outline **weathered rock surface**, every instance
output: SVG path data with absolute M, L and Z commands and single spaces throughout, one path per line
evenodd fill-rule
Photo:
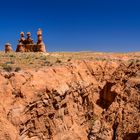
M 113 62 L 101 61 L 97 62 L 85 61 L 74 61 L 67 64 L 68 65 L 54 66 L 40 69 L 37 71 L 33 70 L 29 70 L 17 72 L 12 72 L 10 73 L 2 71 L 0 73 L 0 140 L 138 140 L 140 136 L 140 61 L 136 61 L 125 64 L 121 62 Z
M 6 43 L 5 46 L 5 53 L 9 53 L 13 52 L 13 50 L 10 43 Z

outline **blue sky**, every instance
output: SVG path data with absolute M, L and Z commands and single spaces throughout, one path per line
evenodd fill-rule
M 0 50 L 4 50 L 4 44 L 9 41 L 14 49 L 15 49 L 18 42 L 20 31 L 24 31 L 25 32 L 30 31 L 35 42 L 37 40 L 36 36 L 36 32 L 39 27 L 43 29 L 43 37 L 48 51 L 90 51 L 121 52 L 136 51 L 140 51 L 140 0 L 38 0 L 0 0 Z

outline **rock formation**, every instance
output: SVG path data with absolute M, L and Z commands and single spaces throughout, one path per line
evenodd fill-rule
M 33 39 L 31 37 L 31 33 L 29 32 L 27 32 L 27 38 L 24 37 L 24 32 L 22 32 L 20 33 L 20 37 L 19 42 L 16 49 L 16 52 L 46 52 L 46 48 L 42 38 L 42 30 L 39 28 L 37 32 L 37 35 L 38 39 L 36 44 L 34 44 Z M 11 48 L 11 44 L 7 43 L 5 46 L 5 53 L 11 52 L 14 50 Z
M 25 52 L 25 45 L 20 42 L 17 46 L 16 52 Z
M 24 32 L 21 32 L 20 35 L 21 36 L 19 40 L 19 44 L 17 45 L 16 52 L 25 52 L 25 50 L 26 40 L 24 36 Z
M 39 28 L 37 32 L 38 41 L 37 42 L 36 47 L 36 51 L 39 52 L 46 52 L 45 45 L 42 38 L 42 30 Z
M 6 43 L 5 46 L 5 53 L 9 53 L 14 51 L 13 50 L 10 43 Z
M 31 37 L 31 33 L 29 32 L 27 32 L 27 39 L 25 41 L 25 51 L 28 52 L 33 52 L 32 46 L 34 45 L 33 39 Z
M 25 40 L 25 44 L 34 44 L 33 39 L 31 37 L 31 33 L 29 32 L 27 32 L 27 39 Z
M 37 34 L 38 40 L 36 44 L 34 44 L 33 39 L 31 37 L 31 33 L 29 32 L 27 32 L 27 37 L 25 40 L 24 33 L 25 32 L 22 32 L 20 33 L 21 37 L 19 41 L 19 44 L 17 46 L 16 52 L 46 52 L 45 44 L 44 43 L 42 37 L 42 30 L 39 28 L 37 32 Z
M 60 65 L 34 70 L 27 70 L 19 72 L 12 72 L 10 73 L 1 71 L 0 74 L 0 138 L 2 140 L 10 139 L 15 140 L 139 140 L 140 138 L 140 65 L 140 61 L 130 61 L 129 63 L 108 61 L 86 61 L 74 60 L 64 65 Z
M 24 36 L 24 32 L 22 32 L 20 33 L 21 39 L 20 37 L 19 43 L 24 44 L 25 46 L 26 40 Z

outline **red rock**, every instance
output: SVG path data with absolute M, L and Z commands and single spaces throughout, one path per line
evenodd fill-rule
M 139 92 L 140 76 L 139 78 L 140 67 L 139 62 L 133 62 L 131 65 L 121 64 L 117 62 L 110 63 L 89 61 L 71 61 L 71 64 L 65 65 L 61 65 L 39 69 L 38 71 L 32 70 L 25 70 L 18 72 L 14 72 L 13 74 L 0 72 L 0 138 L 3 140 L 8 139 L 17 140 L 15 139 L 30 140 L 45 140 L 49 139 L 60 140 L 85 140 L 100 139 L 105 140 L 120 139 L 138 139 L 140 130 L 139 107 L 139 101 L 140 97 Z

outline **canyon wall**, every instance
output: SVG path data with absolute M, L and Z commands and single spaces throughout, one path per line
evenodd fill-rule
M 101 61 L 85 61 L 75 60 L 63 65 L 52 66 L 45 68 L 41 68 L 37 70 L 22 70 L 18 72 L 10 72 L 0 71 L 0 140 L 138 140 L 140 136 L 140 61 L 134 61 L 126 63 L 125 62 Z

